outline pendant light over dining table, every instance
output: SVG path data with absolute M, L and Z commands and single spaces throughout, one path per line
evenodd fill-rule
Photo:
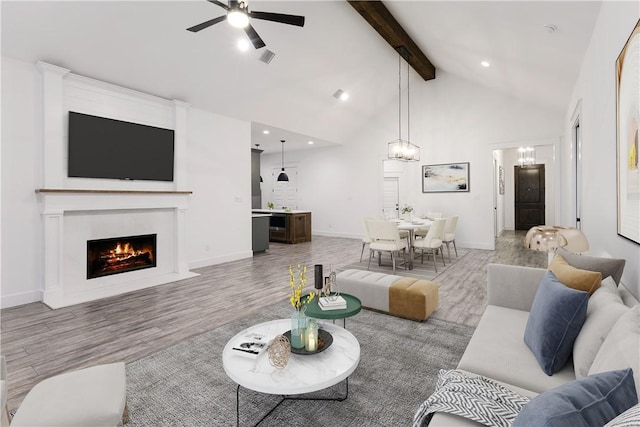
M 285 140 L 281 140 L 282 146 L 282 166 L 281 171 L 277 178 L 277 181 L 282 182 L 286 182 L 290 181 L 288 176 L 285 172 L 284 165 L 284 146 Z
M 388 143 L 388 159 L 406 161 L 420 161 L 420 147 L 409 142 L 410 128 L 410 121 L 409 74 L 410 70 L 409 63 L 409 53 L 404 46 L 399 46 L 397 50 L 399 54 L 398 63 L 398 78 L 399 82 L 398 86 L 399 94 L 399 137 L 398 139 Z M 402 57 L 407 63 L 407 140 L 402 140 L 402 102 L 401 73 Z

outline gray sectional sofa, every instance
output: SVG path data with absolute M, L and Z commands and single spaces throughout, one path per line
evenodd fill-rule
M 563 255 L 571 266 L 585 270 L 601 271 L 604 285 L 590 296 L 587 312 L 587 319 L 579 334 L 573 349 L 573 358 L 559 371 L 550 376 L 544 373 L 535 357 L 525 343 L 523 338 L 530 310 L 541 280 L 546 273 L 546 269 L 494 264 L 487 265 L 487 280 L 488 306 L 459 363 L 458 369 L 493 379 L 505 385 L 512 390 L 529 397 L 533 397 L 550 389 L 575 380 L 579 376 L 629 367 L 633 368 L 637 392 L 640 397 L 640 348 L 638 331 L 640 327 L 638 316 L 640 306 L 633 308 L 639 302 L 623 285 L 618 287 L 625 261 L 574 255 L 563 250 Z M 482 425 L 454 415 L 436 413 L 428 426 L 477 426 Z M 615 323 L 622 312 L 635 312 L 634 317 L 626 314 L 627 324 L 631 318 L 631 330 L 613 331 L 620 328 Z M 587 327 L 590 317 L 595 320 Z M 619 310 L 620 314 L 612 315 L 614 310 Z M 602 316 L 610 318 L 605 321 L 601 320 Z M 605 301 L 598 305 L 594 301 Z M 620 301 L 615 301 L 617 293 Z M 625 336 L 623 343 L 620 334 Z M 617 305 L 607 307 L 609 303 Z

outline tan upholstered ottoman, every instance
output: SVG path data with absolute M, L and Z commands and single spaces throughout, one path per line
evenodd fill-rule
M 363 307 L 389 313 L 397 316 L 414 320 L 422 321 L 428 318 L 438 306 L 438 287 L 436 283 L 429 281 L 361 270 L 349 269 L 336 274 L 339 291 L 356 296 L 360 299 Z
M 401 317 L 422 321 L 428 318 L 438 306 L 438 288 L 437 284 L 431 281 L 404 277 L 395 281 L 389 289 L 389 313 Z

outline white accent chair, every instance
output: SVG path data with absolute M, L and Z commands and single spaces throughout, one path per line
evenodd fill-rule
M 124 424 L 128 422 L 128 411 L 126 405 L 126 382 L 125 363 L 104 364 L 65 373 L 51 377 L 40 382 L 27 394 L 11 421 L 11 427 L 29 426 L 48 427 L 77 427 L 82 426 L 103 427 L 116 427 L 120 422 Z M 2 382 L 6 384 L 6 368 L 4 356 L 0 358 Z M 2 420 L 6 417 L 6 406 L 5 404 Z
M 455 231 L 459 217 L 459 216 L 447 217 L 446 221 L 444 233 L 443 243 L 446 244 L 448 252 L 448 257 L 449 261 L 451 260 L 450 255 L 450 248 L 449 244 L 453 243 L 455 254 L 458 258 L 456 243 L 455 245 Z
M 424 251 L 429 250 L 433 256 L 435 270 L 437 274 L 437 268 L 436 255 L 438 250 L 440 251 L 442 258 L 443 266 L 445 266 L 443 251 L 443 241 L 446 219 L 436 219 L 430 227 L 425 237 L 421 239 L 415 239 L 413 246 L 415 251 L 420 249 L 421 253 L 421 263 L 424 263 Z
M 368 269 L 370 268 L 371 259 L 377 251 L 380 265 L 381 252 L 390 252 L 392 261 L 393 271 L 395 275 L 396 263 L 395 254 L 403 253 L 403 258 L 405 262 L 405 270 L 407 266 L 406 254 L 408 246 L 406 241 L 402 238 L 396 224 L 389 221 L 368 221 L 369 236 L 372 242 L 369 245 L 370 251 Z

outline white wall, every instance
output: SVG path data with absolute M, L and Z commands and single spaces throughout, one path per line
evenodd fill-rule
M 41 249 L 42 233 L 39 210 L 35 190 L 38 186 L 42 168 L 40 148 L 41 121 L 39 117 L 39 95 L 37 90 L 38 72 L 33 64 L 2 58 L 2 175 L 1 186 L 2 210 L 1 214 L 2 228 L 2 273 L 1 292 L 3 305 L 9 297 L 13 306 L 39 299 L 42 286 Z
M 251 138 L 250 123 L 225 117 L 191 107 L 188 118 L 188 165 L 189 189 L 193 191 L 187 216 L 187 256 L 192 268 L 204 266 L 252 256 L 251 239 Z
M 40 212 L 35 189 L 43 187 L 42 118 L 41 75 L 34 64 L 2 57 L 2 142 L 1 211 L 2 231 L 0 307 L 12 306 L 40 300 L 43 287 L 43 261 L 42 257 L 43 235 Z M 251 256 L 250 177 L 250 123 L 213 114 L 192 107 L 187 114 L 187 173 L 179 189 L 192 190 L 186 224 L 188 262 L 191 268 Z M 104 189 L 107 180 L 98 180 L 96 185 Z M 82 188 L 88 188 L 86 180 L 82 180 Z M 124 184 L 117 180 L 118 187 Z
M 583 229 L 589 240 L 592 255 L 607 255 L 627 260 L 622 280 L 634 293 L 636 297 L 640 297 L 640 246 L 617 235 L 616 164 L 616 125 L 615 62 L 621 50 L 640 17 L 640 2 L 603 2 L 598 19 L 565 115 L 564 132 L 566 142 L 561 149 L 562 163 L 568 167 L 563 169 L 562 186 L 565 194 L 571 194 L 573 170 L 571 163 L 572 155 L 571 138 L 572 114 L 581 100 L 582 157 L 583 173 L 583 204 L 582 221 Z M 563 221 L 568 224 L 575 218 L 571 198 L 566 197 L 563 204 Z
M 410 204 L 418 211 L 439 211 L 447 215 L 460 214 L 456 239 L 461 246 L 490 249 L 494 247 L 493 226 L 493 144 L 506 142 L 558 138 L 563 131 L 562 113 L 544 110 L 490 90 L 451 74 L 440 72 L 435 80 L 424 82 L 414 75 L 411 84 L 411 141 L 421 147 L 421 162 L 407 163 L 400 179 L 400 204 Z M 318 234 L 359 237 L 361 216 L 377 216 L 381 211 L 382 173 L 382 159 L 386 158 L 388 142 L 398 138 L 397 104 L 389 106 L 341 147 L 286 154 L 287 163 L 296 162 L 298 166 L 300 208 L 313 210 L 313 233 Z M 422 194 L 421 165 L 470 161 L 470 193 Z M 279 154 L 262 155 L 262 174 L 280 163 Z M 269 201 L 269 184 L 263 186 L 263 201 Z

